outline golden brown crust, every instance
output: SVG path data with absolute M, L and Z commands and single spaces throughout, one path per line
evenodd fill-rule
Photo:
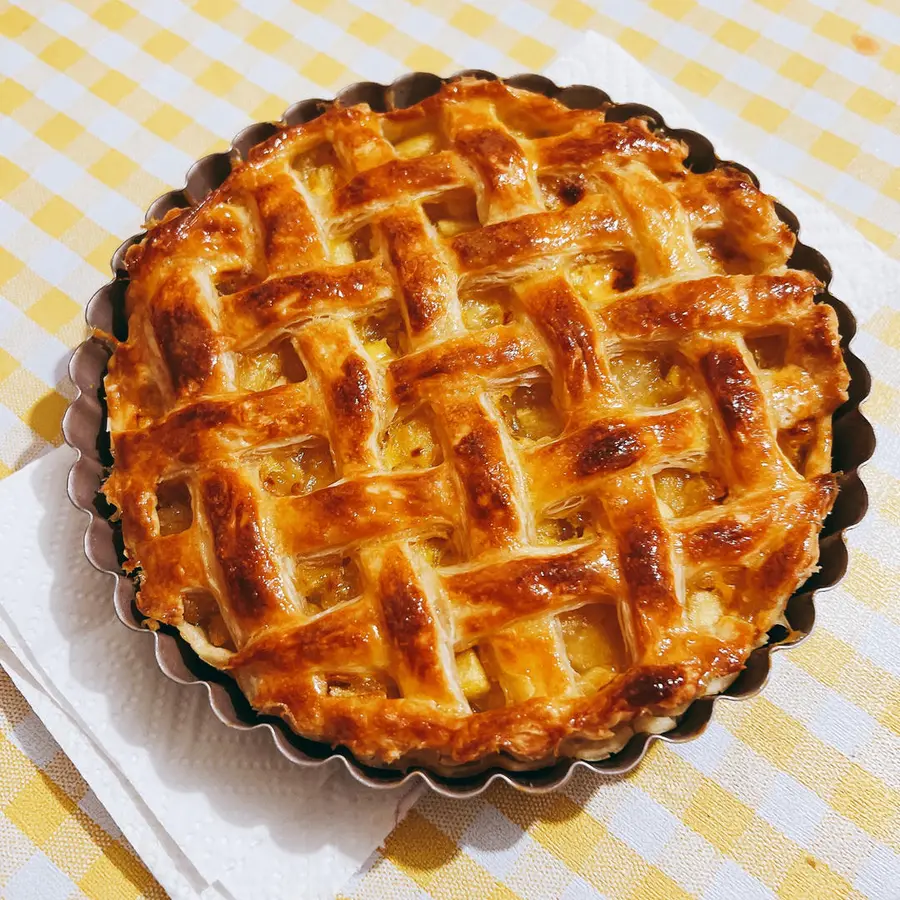
M 698 174 L 685 169 L 686 147 L 635 119 L 620 124 L 496 82 L 461 80 L 409 109 L 387 112 L 335 107 L 307 125 L 283 129 L 261 146 L 196 208 L 168 216 L 128 253 L 128 339 L 116 346 L 106 380 L 114 464 L 103 490 L 121 518 L 128 567 L 140 577 L 139 606 L 148 617 L 174 625 L 205 659 L 232 674 L 258 710 L 282 715 L 300 734 L 349 747 L 361 760 L 384 765 L 420 760 L 451 766 L 512 757 L 518 765 L 539 765 L 558 755 L 597 755 L 656 717 L 676 716 L 693 700 L 738 672 L 816 563 L 817 536 L 837 489 L 830 462 L 831 413 L 846 398 L 847 383 L 834 310 L 815 301 L 821 286 L 811 273 L 786 269 L 795 237 L 776 215 L 774 202 L 732 166 Z

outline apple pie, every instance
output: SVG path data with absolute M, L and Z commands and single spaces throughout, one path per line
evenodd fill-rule
M 334 105 L 309 123 L 283 128 L 258 146 L 200 203 L 156 221 L 127 255 L 126 340 L 115 340 L 105 383 L 114 464 L 102 489 L 116 512 L 142 615 L 176 629 L 202 659 L 231 675 L 257 711 L 278 715 L 303 737 L 345 747 L 366 764 L 463 772 L 488 765 L 533 769 L 563 757 L 604 758 L 638 732 L 666 731 L 695 698 L 724 690 L 783 617 L 786 601 L 816 568 L 819 531 L 837 493 L 831 466 L 832 414 L 848 395 L 837 321 L 814 274 L 788 265 L 796 237 L 748 175 L 729 164 L 693 171 L 683 142 L 639 117 L 622 122 L 495 81 L 463 78 L 407 109 Z

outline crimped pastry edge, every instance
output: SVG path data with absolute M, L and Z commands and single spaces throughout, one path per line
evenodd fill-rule
M 574 755 L 539 770 L 517 771 L 513 758 L 488 758 L 470 767 L 443 768 L 438 760 L 421 760 L 419 766 L 379 770 L 362 764 L 341 748 L 336 749 L 298 737 L 280 720 L 254 712 L 231 679 L 201 662 L 174 630 L 160 628 L 152 631 L 159 668 L 176 682 L 204 684 L 217 717 L 232 728 L 268 728 L 278 749 L 290 760 L 301 765 L 343 764 L 354 778 L 370 787 L 398 787 L 418 778 L 445 796 L 475 796 L 497 779 L 535 794 L 560 787 L 581 767 L 612 776 L 635 768 L 655 740 L 678 742 L 692 739 L 704 731 L 717 699 L 741 699 L 756 694 L 767 681 L 772 651 L 800 642 L 810 631 L 814 621 L 813 593 L 838 582 L 846 569 L 847 553 L 842 532 L 862 520 L 867 504 L 866 490 L 856 470 L 874 451 L 874 433 L 858 406 L 868 393 L 870 378 L 865 366 L 847 347 L 855 331 L 855 319 L 848 309 L 826 291 L 825 301 L 837 311 L 845 361 L 851 374 L 850 399 L 834 413 L 834 466 L 843 470 L 837 502 L 819 536 L 819 570 L 786 602 L 787 625 L 752 652 L 742 673 L 722 683 L 710 685 L 706 695 L 677 712 L 677 725 L 663 734 L 654 733 L 673 720 L 658 716 L 646 717 L 638 733 L 628 724 L 617 727 L 611 737 L 578 751 L 584 756 L 614 755 L 595 761 Z M 128 628 L 148 633 L 134 602 L 134 585 L 120 570 L 112 529 L 96 499 L 103 472 L 102 447 L 105 434 L 105 408 L 100 393 L 108 354 L 101 340 L 92 336 L 73 352 L 68 370 L 77 392 L 63 420 L 64 439 L 78 453 L 67 484 L 72 503 L 90 515 L 85 537 L 85 553 L 94 567 L 115 577 L 114 602 L 118 616 Z M 279 125 L 309 121 L 333 103 L 368 102 L 374 107 L 411 105 L 437 91 L 443 83 L 465 75 L 496 79 L 491 72 L 468 70 L 443 79 L 428 73 L 410 73 L 385 86 L 363 81 L 341 91 L 333 101 L 305 100 L 288 107 Z M 561 88 L 542 75 L 527 74 L 499 80 L 512 86 L 552 96 L 571 106 L 605 109 L 617 116 L 646 115 L 657 127 L 687 143 L 694 159 L 721 164 L 708 140 L 692 131 L 669 128 L 655 109 L 631 103 L 612 103 L 604 92 L 592 86 L 577 85 Z M 232 161 L 243 157 L 251 147 L 270 136 L 277 124 L 257 123 L 239 132 L 228 151 L 204 157 L 190 168 L 184 189 L 165 194 L 148 207 L 147 220 L 158 219 L 175 206 L 196 205 L 229 174 Z M 127 248 L 143 237 L 140 233 L 127 240 L 115 253 L 110 264 L 116 277 L 93 296 L 86 310 L 88 325 L 108 333 L 114 329 L 115 298 L 124 296 L 123 260 Z M 794 256 L 797 267 L 811 270 L 828 286 L 832 271 L 822 255 L 798 241 Z M 791 212 L 776 203 L 779 217 L 797 234 L 800 226 Z

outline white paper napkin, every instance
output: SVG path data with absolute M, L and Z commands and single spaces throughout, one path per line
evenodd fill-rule
M 0 640 L 0 661 L 98 796 L 151 871 L 174 898 L 264 898 L 268 900 L 333 897 L 383 839 L 416 796 L 411 791 L 373 791 L 354 782 L 337 763 L 306 771 L 286 761 L 264 731 L 242 732 L 227 728 L 212 714 L 204 687 L 176 685 L 161 673 L 153 655 L 151 635 L 127 631 L 116 618 L 111 601 L 112 581 L 86 564 L 82 544 L 87 518 L 67 502 L 64 485 L 75 454 L 62 447 L 0 483 Z

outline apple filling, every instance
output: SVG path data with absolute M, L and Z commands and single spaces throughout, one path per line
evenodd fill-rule
M 237 354 L 236 381 L 238 390 L 250 392 L 260 392 L 288 383 L 297 383 L 305 380 L 307 376 L 306 370 L 291 341 L 287 338 L 282 338 L 263 349 Z
M 549 381 L 540 381 L 517 387 L 513 390 L 500 396 L 498 404 L 503 419 L 510 433 L 515 439 L 537 441 L 545 438 L 558 436 L 562 429 L 562 420 L 553 402 L 551 385 Z
M 570 664 L 585 685 L 595 689 L 610 681 L 628 662 L 615 607 L 611 604 L 594 603 L 559 615 L 564 641 Z
M 721 481 L 708 473 L 694 472 L 680 468 L 668 468 L 657 473 L 654 477 L 657 496 L 664 506 L 663 511 L 675 517 L 689 516 L 723 501 L 727 494 L 727 489 Z
M 690 386 L 690 373 L 686 365 L 673 354 L 630 352 L 612 359 L 610 363 L 612 373 L 622 393 L 636 404 L 644 406 L 655 407 L 677 403 L 687 397 Z
M 196 589 L 186 591 L 182 593 L 183 615 L 184 621 L 199 628 L 205 635 L 211 645 L 225 649 L 236 650 L 233 641 L 223 618 L 218 604 L 213 594 L 209 590 Z
M 462 188 L 443 194 L 439 199 L 423 204 L 424 211 L 442 237 L 449 238 L 461 233 L 475 229 L 480 224 L 477 212 L 477 205 L 474 190 Z
M 302 597 L 308 613 L 313 615 L 331 608 L 359 596 L 361 592 L 361 576 L 355 560 L 349 556 L 330 558 L 313 562 L 306 561 L 300 562 L 295 566 L 294 585 L 298 593 Z
M 420 469 L 429 468 L 442 462 L 442 450 L 433 427 L 426 412 L 421 409 L 408 416 L 397 417 L 387 430 L 385 437 L 384 459 L 390 470 L 405 469 Z
M 261 484 L 266 491 L 279 497 L 304 495 L 334 482 L 336 477 L 333 460 L 327 442 L 319 440 L 313 440 L 300 445 L 294 445 L 269 452 L 260 463 L 259 473 Z
M 193 518 L 191 498 L 191 494 L 186 482 L 182 480 L 171 480 L 160 483 L 157 489 L 157 515 L 159 523 L 160 536 L 166 536 L 183 532 L 191 526 Z

